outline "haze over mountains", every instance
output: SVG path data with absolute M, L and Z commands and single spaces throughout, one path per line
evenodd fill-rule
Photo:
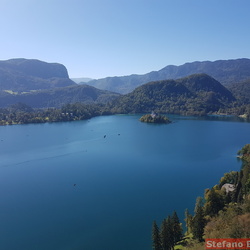
M 248 79 L 250 79 L 250 59 L 237 59 L 235 60 L 220 60 L 212 62 L 209 61 L 199 62 L 186 63 L 180 66 L 169 65 L 158 71 L 153 71 L 149 73 L 142 75 L 137 75 L 135 74 L 127 76 L 115 77 L 109 77 L 101 79 L 90 81 L 87 83 L 90 85 L 100 89 L 103 89 L 124 94 L 129 93 L 137 87 L 148 82 L 161 80 L 182 78 L 192 74 L 205 73 L 211 76 L 224 85 L 227 85 L 231 83 L 238 82 Z
M 82 84 L 87 83 L 92 80 L 94 80 L 94 79 L 83 77 L 79 78 L 71 78 L 71 80 L 78 84 Z

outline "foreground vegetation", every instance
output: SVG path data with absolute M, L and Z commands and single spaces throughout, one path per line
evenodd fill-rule
M 164 219 L 160 231 L 155 221 L 153 224 L 152 235 L 153 245 L 153 249 L 158 250 L 170 250 L 172 249 L 195 250 L 205 249 L 205 244 L 204 242 L 206 238 L 250 238 L 250 144 L 246 144 L 238 153 L 238 154 L 242 161 L 242 169 L 239 171 L 233 171 L 224 175 L 219 182 L 219 183 L 210 189 L 206 189 L 205 192 L 204 197 L 198 197 L 195 205 L 194 216 L 187 210 L 185 211 L 186 233 L 180 237 L 180 232 L 170 231 L 169 230 L 166 236 L 164 226 L 166 219 Z M 175 240 L 177 236 L 179 241 Z

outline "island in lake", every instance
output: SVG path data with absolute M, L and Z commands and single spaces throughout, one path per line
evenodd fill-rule
M 160 115 L 153 112 L 154 113 L 143 115 L 140 119 L 141 122 L 152 123 L 162 123 L 167 124 L 171 123 L 171 122 L 168 117 L 164 115 Z

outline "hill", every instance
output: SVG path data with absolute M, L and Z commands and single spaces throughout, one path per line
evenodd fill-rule
M 236 82 L 229 85 L 228 84 L 228 88 L 234 95 L 239 101 L 242 104 L 250 104 L 250 79 L 240 82 Z
M 245 80 L 250 78 L 250 59 L 237 59 L 235 60 L 220 60 L 212 62 L 210 61 L 196 62 L 186 63 L 180 66 L 169 65 L 158 71 L 154 71 L 143 75 L 133 75 L 118 77 L 109 77 L 88 82 L 89 85 L 93 86 L 98 88 L 120 93 L 125 94 L 130 92 L 139 86 L 148 82 L 155 81 L 170 79 L 176 79 L 180 78 L 185 77 L 192 74 L 205 73 L 211 76 L 224 85 Z
M 76 102 L 85 103 L 105 103 L 116 98 L 120 95 L 119 94 L 97 89 L 91 86 L 86 85 L 82 85 L 70 86 L 66 87 L 50 89 L 30 92 L 26 93 L 9 93 L 4 91 L 0 91 L 0 107 L 6 107 L 13 104 L 18 103 L 24 103 L 29 106 L 33 108 L 43 108 L 54 107 L 58 108 L 65 104 L 72 103 L 78 103 Z
M 64 87 L 73 85 L 77 85 L 73 81 L 69 79 L 68 73 L 66 68 L 64 65 L 57 63 L 48 63 L 37 60 L 31 59 L 11 59 L 4 61 L 0 61 L 0 90 L 7 90 L 17 92 L 25 92 L 33 90 L 49 89 L 57 87 Z
M 139 87 L 130 93 L 120 97 L 112 102 L 109 107 L 113 113 L 147 113 L 153 111 L 162 113 L 189 114 L 195 114 L 202 115 L 211 112 L 217 111 L 221 108 L 230 106 L 231 103 L 235 101 L 235 99 L 231 92 L 213 78 L 205 74 L 197 74 L 175 80 L 166 80 L 150 82 Z

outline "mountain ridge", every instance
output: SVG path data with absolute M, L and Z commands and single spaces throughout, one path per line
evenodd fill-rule
M 0 61 L 0 90 L 9 90 L 21 92 L 43 89 L 49 89 L 57 87 L 64 87 L 73 85 L 77 85 L 73 81 L 69 79 L 68 72 L 65 66 L 61 64 L 57 63 L 49 63 L 34 59 L 15 58 L 3 61 Z
M 186 63 L 182 65 L 178 66 L 173 65 L 169 65 L 163 68 L 158 71 L 152 71 L 148 73 L 142 75 L 138 75 L 134 74 L 127 76 L 122 76 L 108 77 L 100 79 L 90 81 L 88 84 L 95 87 L 123 94 L 127 94 L 133 90 L 137 87 L 148 82 L 161 80 L 182 78 L 183 77 L 194 74 L 203 73 L 210 75 L 225 86 L 231 83 L 245 80 L 250 79 L 250 59 L 244 58 L 239 59 L 222 60 L 212 61 L 199 61 Z

